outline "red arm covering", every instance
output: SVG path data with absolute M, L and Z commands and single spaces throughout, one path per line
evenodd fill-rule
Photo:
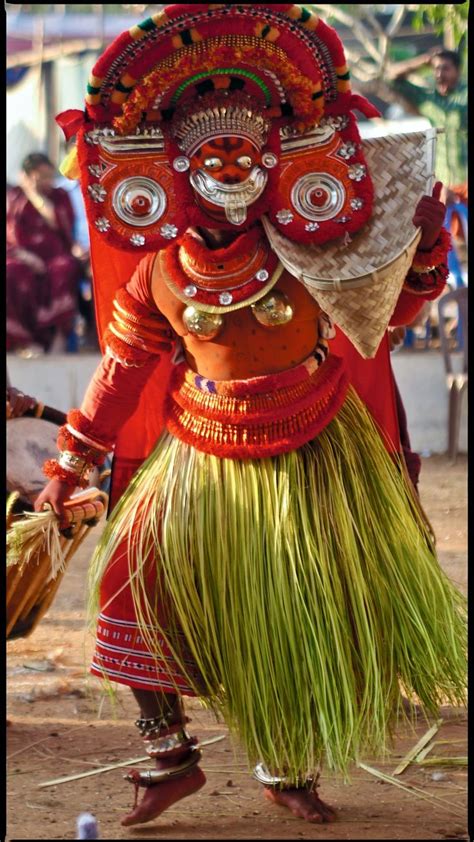
M 111 444 L 116 442 L 111 493 L 111 506 L 116 502 L 132 475 L 152 449 L 163 428 L 162 407 L 170 373 L 173 336 L 170 325 L 157 309 L 150 295 L 150 278 L 155 255 L 147 255 L 138 265 L 131 279 L 116 296 L 120 303 L 117 315 L 122 318 L 124 309 L 127 314 L 124 320 L 125 328 L 117 329 L 118 321 L 112 320 L 104 334 L 104 344 L 109 348 L 89 384 L 81 409 L 85 422 L 90 421 L 90 434 L 100 442 Z M 127 333 L 127 325 L 132 325 L 134 317 L 139 327 L 138 333 Z M 142 332 L 146 339 L 141 340 Z M 153 333 L 153 340 L 148 339 Z
M 99 442 L 107 444 L 111 447 L 115 444 L 119 431 L 127 420 L 137 409 L 143 388 L 159 362 L 159 357 L 150 355 L 149 360 L 138 368 L 127 368 L 107 354 L 103 358 L 90 382 L 81 407 L 81 412 L 90 422 L 91 436 Z
M 374 358 L 364 360 L 346 336 L 338 329 L 335 337 L 331 344 L 331 351 L 345 359 L 351 383 L 368 408 L 383 434 L 389 451 L 401 451 L 400 431 L 398 418 L 396 388 L 392 367 L 387 333 L 386 332 Z M 450 236 L 442 229 L 437 242 L 429 252 L 416 252 L 412 267 L 408 273 L 390 322 L 391 326 L 406 325 L 413 321 L 425 302 L 437 298 L 443 291 L 448 273 L 447 264 L 447 253 L 450 246 Z
M 447 264 L 448 252 L 451 248 L 451 237 L 443 227 L 435 244 L 429 251 L 416 251 L 412 266 L 407 275 L 399 298 L 390 322 L 391 326 L 407 325 L 413 321 L 426 301 L 436 299 L 444 290 L 449 272 Z
M 429 294 L 422 294 L 418 295 L 403 289 L 398 300 L 393 314 L 389 322 L 390 326 L 402 326 L 409 325 L 416 317 L 424 304 L 427 300 L 431 300 L 438 297 L 444 288 L 445 284 L 444 280 L 441 289 Z

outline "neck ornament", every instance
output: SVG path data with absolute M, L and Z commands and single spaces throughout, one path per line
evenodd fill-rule
M 248 306 L 263 297 L 277 281 L 284 269 L 277 256 L 272 252 L 264 235 L 257 229 L 244 234 L 227 248 L 212 250 L 191 234 L 184 235 L 180 243 L 172 245 L 159 254 L 160 266 L 165 282 L 178 299 L 204 312 L 220 314 Z

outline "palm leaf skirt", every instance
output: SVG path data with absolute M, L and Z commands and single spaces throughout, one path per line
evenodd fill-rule
M 352 389 L 341 410 L 317 438 L 293 452 L 263 459 L 235 460 L 205 454 L 165 433 L 115 509 L 96 550 L 90 576 L 92 607 L 97 598 L 101 575 L 122 541 L 128 541 L 131 585 L 140 629 L 151 651 L 159 654 L 159 638 L 162 634 L 195 692 L 222 717 L 247 751 L 249 762 L 263 761 L 272 773 L 285 773 L 291 782 L 315 773 L 320 764 L 346 775 L 353 761 L 384 753 L 404 695 L 423 706 L 428 714 L 435 714 L 440 703 L 465 703 L 465 600 L 439 567 L 428 531 L 403 477 L 388 454 L 371 417 Z M 188 674 L 176 641 L 181 629 L 201 675 L 199 683 Z M 169 605 L 176 620 L 152 634 L 161 604 Z M 156 568 L 156 587 L 150 593 L 147 562 L 151 557 Z

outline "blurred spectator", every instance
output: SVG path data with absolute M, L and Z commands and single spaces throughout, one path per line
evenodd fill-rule
M 461 79 L 461 59 L 457 52 L 441 48 L 436 48 L 430 52 L 397 65 L 388 76 L 394 90 L 413 108 L 420 114 L 429 120 L 432 126 L 445 129 L 443 133 L 438 136 L 436 162 L 436 177 L 443 182 L 444 190 L 441 198 L 448 206 L 460 202 L 467 205 L 467 167 L 468 153 L 467 130 L 467 84 Z M 432 75 L 431 84 L 427 86 L 410 81 L 405 78 L 408 74 L 427 65 L 431 67 Z M 462 230 L 457 218 L 451 232 L 456 236 L 460 236 Z
M 48 351 L 66 350 L 68 336 L 72 333 L 77 310 L 78 288 L 82 273 L 81 260 L 85 251 L 73 241 L 74 214 L 70 199 L 64 190 L 54 187 L 55 168 L 44 153 L 30 153 L 23 162 L 20 185 L 9 190 L 7 213 L 7 350 L 19 350 L 28 347 Z
M 55 180 L 55 186 L 61 188 L 67 193 L 74 211 L 74 222 L 73 231 L 75 243 L 82 249 L 81 259 L 83 272 L 79 285 L 79 296 L 78 301 L 79 317 L 76 323 L 76 331 L 81 345 L 96 348 L 97 346 L 93 299 L 92 276 L 90 261 L 90 243 L 89 230 L 85 206 L 79 179 L 73 179 L 60 174 Z M 68 152 L 76 146 L 73 139 L 69 144 Z

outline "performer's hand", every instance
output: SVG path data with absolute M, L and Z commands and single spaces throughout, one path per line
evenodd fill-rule
M 42 511 L 45 504 L 50 504 L 53 509 L 60 518 L 60 528 L 65 528 L 68 524 L 65 518 L 65 514 L 64 503 L 68 501 L 75 492 L 75 488 L 68 484 L 56 478 L 52 478 L 48 483 L 36 499 L 34 504 L 34 508 L 36 512 Z
M 7 419 L 19 417 L 23 415 L 27 411 L 34 408 L 36 406 L 36 402 L 35 398 L 24 394 L 20 391 L 13 387 L 7 387 L 6 396 L 6 401 Z
M 413 219 L 413 224 L 422 229 L 422 236 L 418 246 L 419 251 L 430 251 L 435 244 L 439 236 L 445 216 L 446 211 L 446 207 L 440 200 L 440 196 L 443 184 L 438 181 L 434 185 L 432 196 L 423 196 L 417 205 Z

